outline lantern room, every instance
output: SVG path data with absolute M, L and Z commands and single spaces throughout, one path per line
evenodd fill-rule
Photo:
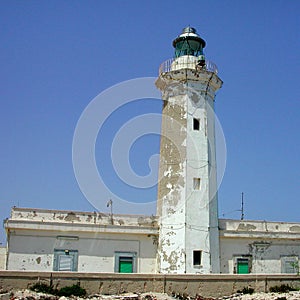
M 182 32 L 173 42 L 173 46 L 175 49 L 175 56 L 176 58 L 181 56 L 188 55 L 199 57 L 199 56 L 203 56 L 203 49 L 207 43 L 196 33 L 196 29 L 192 27 L 188 26 L 188 27 L 184 28 Z

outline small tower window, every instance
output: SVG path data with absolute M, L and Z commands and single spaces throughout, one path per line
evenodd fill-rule
M 193 118 L 193 129 L 195 130 L 199 130 L 200 128 L 200 120 L 195 118 Z
M 193 178 L 193 189 L 196 190 L 200 190 L 201 180 L 200 178 Z
M 199 266 L 201 265 L 201 261 L 202 251 L 200 250 L 194 250 L 193 253 L 193 265 L 195 266 Z

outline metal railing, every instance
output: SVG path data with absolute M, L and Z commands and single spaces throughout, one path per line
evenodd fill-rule
M 163 73 L 186 68 L 191 69 L 198 69 L 198 63 L 194 56 L 193 59 L 189 61 L 178 62 L 177 58 L 172 58 L 165 61 L 160 65 L 159 70 L 159 75 Z M 203 67 L 206 71 L 218 74 L 218 70 L 216 64 L 211 61 L 207 60 L 205 60 L 205 66 Z

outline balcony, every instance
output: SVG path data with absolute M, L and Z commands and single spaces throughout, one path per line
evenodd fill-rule
M 203 70 L 214 73 L 217 75 L 218 74 L 218 70 L 216 64 L 215 65 L 212 61 L 206 60 L 205 62 L 205 66 L 202 67 L 198 65 L 198 58 L 194 56 L 185 55 L 187 56 L 183 56 L 176 58 L 172 58 L 165 61 L 160 65 L 159 70 L 159 75 L 172 71 L 174 71 L 182 69 Z

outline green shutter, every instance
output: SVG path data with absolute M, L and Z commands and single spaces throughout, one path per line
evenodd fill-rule
M 237 266 L 237 273 L 240 274 L 248 274 L 249 272 L 249 266 L 248 261 L 238 261 Z
M 124 259 L 120 258 L 119 265 L 119 272 L 122 273 L 132 273 L 133 271 L 133 263 L 132 259 L 127 259 L 129 258 Z

